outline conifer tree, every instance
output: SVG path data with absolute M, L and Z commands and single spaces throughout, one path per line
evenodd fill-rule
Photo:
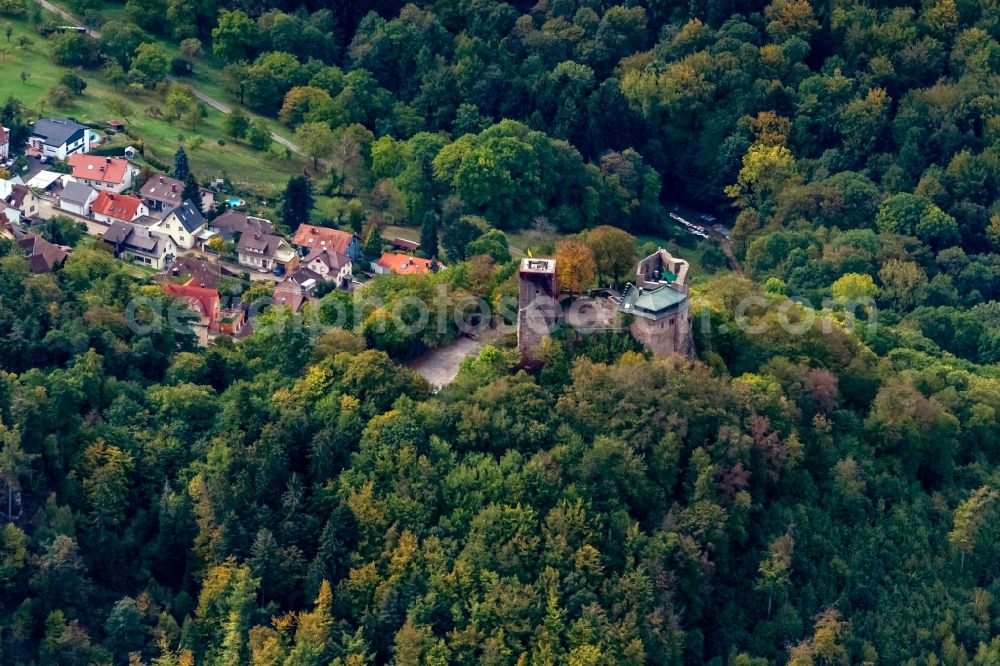
M 438 223 L 436 214 L 430 211 L 425 214 L 421 228 L 420 241 L 421 250 L 426 258 L 435 258 L 438 254 Z
M 184 183 L 190 174 L 187 153 L 181 145 L 176 152 L 174 158 L 174 177 Z

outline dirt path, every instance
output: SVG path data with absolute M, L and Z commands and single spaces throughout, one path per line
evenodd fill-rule
M 100 31 L 89 27 L 74 16 L 60 7 L 46 0 L 36 0 L 43 8 L 55 14 L 71 25 L 83 28 L 87 34 L 96 39 L 100 39 L 101 35 Z M 200 101 L 224 114 L 232 114 L 232 108 L 191 85 L 191 92 Z M 302 154 L 298 146 L 284 137 L 272 132 L 271 134 L 272 140 L 298 154 Z M 167 82 L 179 82 L 177 78 L 171 75 L 166 75 Z
M 739 275 L 743 273 L 742 268 L 733 251 L 731 241 L 723 236 L 715 237 L 724 253 L 727 257 L 733 271 Z

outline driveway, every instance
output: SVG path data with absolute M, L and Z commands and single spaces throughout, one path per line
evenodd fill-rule
M 217 255 L 207 252 L 194 250 L 183 253 L 187 256 L 192 256 L 210 263 L 220 265 L 233 273 L 237 276 L 241 276 L 244 272 L 248 274 L 251 282 L 270 282 L 277 283 L 283 281 L 286 276 L 277 276 L 270 272 L 262 272 L 222 259 Z
M 98 237 L 102 236 L 109 226 L 91 218 L 82 217 L 78 215 L 59 209 L 56 201 L 52 198 L 42 196 L 39 200 L 39 210 L 37 216 L 41 219 L 46 220 L 58 216 L 66 217 L 87 224 L 87 234 Z

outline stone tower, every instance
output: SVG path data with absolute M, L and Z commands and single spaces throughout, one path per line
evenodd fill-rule
M 635 338 L 654 354 L 664 356 L 675 353 L 690 357 L 694 352 L 691 315 L 689 305 L 687 277 L 689 267 L 688 262 L 674 257 L 662 248 L 638 262 L 635 283 L 627 286 L 619 306 L 620 311 L 632 317 L 630 330 Z
M 519 295 L 517 333 L 519 353 L 523 359 L 537 359 L 542 340 L 550 334 L 558 319 L 558 289 L 555 272 L 555 259 L 523 258 L 519 268 Z

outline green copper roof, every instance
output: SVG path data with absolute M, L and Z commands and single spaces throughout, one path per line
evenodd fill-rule
M 620 310 L 626 313 L 652 319 L 657 319 L 667 314 L 678 306 L 686 302 L 687 298 L 686 294 L 676 290 L 667 285 L 660 286 L 653 289 L 640 289 L 630 284 L 624 293 L 620 306 Z

